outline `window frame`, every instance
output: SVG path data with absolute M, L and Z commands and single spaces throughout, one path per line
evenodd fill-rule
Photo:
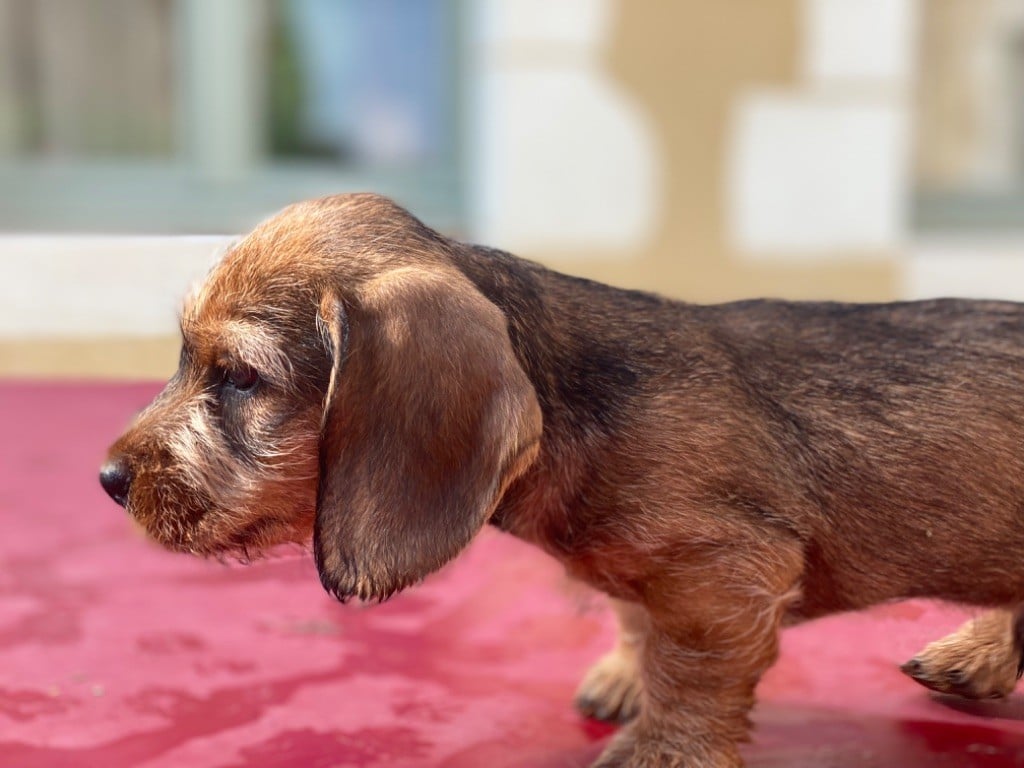
M 269 0 L 175 0 L 173 30 L 176 51 L 176 151 L 171 157 L 98 160 L 49 158 L 26 155 L 0 158 L 0 228 L 17 231 L 160 233 L 221 233 L 248 229 L 257 219 L 293 201 L 346 191 L 371 190 L 387 195 L 414 210 L 433 226 L 454 231 L 465 227 L 465 155 L 463 151 L 466 37 L 465 0 L 442 0 L 449 34 L 453 42 L 445 65 L 451 86 L 450 132 L 436 162 L 412 169 L 361 169 L 327 166 L 322 162 L 274 159 L 265 154 L 262 137 L 264 44 L 269 18 Z M 188 66 L 194 61 L 217 62 L 213 67 Z

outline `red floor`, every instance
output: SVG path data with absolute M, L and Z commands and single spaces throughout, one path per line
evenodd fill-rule
M 582 671 L 611 643 L 612 625 L 602 606 L 565 581 L 553 561 L 507 537 L 488 532 L 448 569 L 386 605 L 370 609 L 338 606 L 323 593 L 307 556 L 229 567 L 165 553 L 140 538 L 95 481 L 105 446 L 154 392 L 154 386 L 88 386 L 0 384 L 0 703 L 0 767 L 277 768 L 347 766 L 487 768 L 585 766 L 600 750 L 612 729 L 577 718 L 569 702 Z M 959 625 L 964 613 L 927 604 L 910 603 L 809 624 L 786 632 L 782 659 L 763 681 L 753 743 L 745 750 L 750 765 L 787 767 L 870 766 L 1024 766 L 1024 698 L 974 706 L 932 697 L 898 673 L 895 666 L 922 645 Z

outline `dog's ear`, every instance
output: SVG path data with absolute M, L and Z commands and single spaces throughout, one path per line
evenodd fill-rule
M 459 272 L 402 268 L 378 277 L 344 303 L 329 293 L 321 303 L 320 314 L 333 361 L 321 432 L 320 470 L 314 538 L 316 562 L 324 587 L 339 598 L 384 599 L 442 566 L 464 548 L 488 519 L 505 489 L 535 458 L 541 430 L 541 415 L 534 388 L 515 358 L 503 314 Z

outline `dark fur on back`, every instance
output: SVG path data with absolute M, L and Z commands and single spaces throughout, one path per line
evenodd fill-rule
M 809 555 L 803 596 L 793 612 L 806 617 L 855 608 L 899 596 L 930 596 L 975 603 L 1005 603 L 1018 597 L 1020 586 L 1004 578 L 1008 564 L 991 556 L 991 522 L 1012 551 L 1024 551 L 1024 457 L 1024 307 L 1016 303 L 951 299 L 871 305 L 753 300 L 710 306 L 690 305 L 561 275 L 500 252 L 476 248 L 464 254 L 460 267 L 507 315 L 513 346 L 537 389 L 546 423 L 563 425 L 599 453 L 602 433 L 622 452 L 623 420 L 650 409 L 652 398 L 672 391 L 685 405 L 679 428 L 716 430 L 716 421 L 745 419 L 759 441 L 737 444 L 719 491 L 723 503 L 787 528 L 800 539 Z M 732 466 L 768 469 L 768 485 L 734 480 Z M 918 565 L 921 557 L 946 557 L 960 565 L 924 575 Z M 497 510 L 502 526 L 515 527 L 507 503 Z M 964 581 L 962 568 L 971 568 L 984 582 L 979 596 L 977 578 Z M 855 538 L 859 544 L 852 552 L 834 544 Z M 583 508 L 568 514 L 586 517 Z

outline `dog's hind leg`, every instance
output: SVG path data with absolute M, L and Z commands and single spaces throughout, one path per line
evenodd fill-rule
M 928 645 L 912 659 L 901 666 L 901 670 L 922 685 L 937 691 L 974 699 L 1005 697 L 1012 691 L 1021 676 L 1024 651 L 1024 603 L 1013 609 L 991 610 L 965 623 L 954 633 Z

